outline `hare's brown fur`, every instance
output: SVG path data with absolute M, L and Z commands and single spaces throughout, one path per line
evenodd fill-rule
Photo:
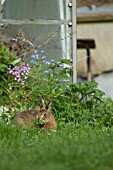
M 41 102 L 40 109 L 38 110 L 26 110 L 19 113 L 15 116 L 15 118 L 14 122 L 16 126 L 30 127 L 34 127 L 32 126 L 36 127 L 50 129 L 56 129 L 57 127 L 53 114 L 49 111 L 50 109 L 51 101 L 49 101 L 45 109 L 44 102 L 44 101 L 41 97 Z M 37 125 L 35 121 L 39 121 L 38 120 L 42 122 L 44 124 L 41 124 Z

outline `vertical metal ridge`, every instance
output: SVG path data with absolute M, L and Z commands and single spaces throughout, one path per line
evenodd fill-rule
M 1 0 L 0 1 L 0 26 L 1 28 L 2 16 L 2 4 Z
M 76 33 L 76 0 L 72 0 L 72 53 L 73 67 L 73 83 L 76 83 L 77 81 L 77 69 L 76 62 L 76 58 L 77 52 L 76 54 L 77 48 L 77 43 L 76 38 L 77 40 Z
M 62 40 L 61 41 L 62 49 L 62 51 L 63 59 L 67 58 L 66 57 L 66 41 L 65 37 L 63 37 L 62 36 L 62 35 L 65 36 L 65 24 L 61 24 L 61 31 L 60 32 L 61 40 L 62 38 L 64 39 Z M 60 20 L 65 20 L 64 11 L 64 0 L 59 0 L 59 4 L 60 14 Z
M 68 24 L 66 26 L 66 48 L 67 46 L 66 51 L 66 59 L 70 59 L 71 57 L 71 43 L 72 45 L 70 34 L 71 36 L 72 32 L 71 26 L 70 28 Z M 72 12 L 68 5 L 71 1 L 72 0 L 66 0 L 66 19 L 69 23 L 72 19 L 71 12 Z

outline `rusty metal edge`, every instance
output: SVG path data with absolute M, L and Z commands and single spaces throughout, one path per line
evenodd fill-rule
M 109 12 L 110 13 L 106 12 L 107 13 L 104 12 L 102 13 L 97 13 L 83 14 L 77 14 L 77 23 L 92 22 L 111 22 L 109 21 L 113 22 L 113 13 Z

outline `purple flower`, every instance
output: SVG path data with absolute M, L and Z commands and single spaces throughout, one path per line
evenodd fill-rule
M 24 66 L 21 70 L 24 72 L 26 72 L 27 68 L 27 67 Z
M 13 72 L 11 68 L 11 66 L 10 66 L 7 68 L 10 74 L 11 73 Z
M 44 53 L 44 50 L 39 51 L 42 53 Z
M 19 58 L 19 56 L 15 56 L 15 58 Z
M 35 58 L 35 55 L 31 55 L 32 58 Z
M 46 61 L 45 64 L 47 65 L 51 65 L 49 64 L 51 63 Z
M 39 55 L 38 54 L 34 56 L 36 57 L 34 58 L 39 59 Z
M 60 79 L 59 82 L 69 82 L 69 80 L 65 79 Z
M 42 56 L 42 59 L 46 59 L 46 56 Z
M 9 90 L 12 90 L 12 85 L 11 84 L 7 85 L 9 86 Z
M 24 80 L 28 78 L 28 74 L 30 73 L 30 68 L 28 63 L 22 63 L 22 64 L 21 68 L 20 66 L 15 66 L 12 70 L 10 65 L 8 68 L 9 73 L 13 75 L 15 81 L 16 81 L 22 84 L 23 85 L 25 81 Z
M 16 78 L 20 78 L 21 77 L 19 73 L 18 75 L 17 73 Z
M 21 84 L 24 85 L 25 81 L 22 81 Z
M 52 63 L 53 63 L 56 61 L 54 60 L 49 61 Z
M 39 50 L 34 50 L 35 53 L 39 52 L 37 51 Z
M 13 69 L 13 71 L 19 71 L 20 69 L 20 67 L 19 66 L 15 66 Z
M 20 82 L 23 80 L 20 78 L 18 78 L 17 81 Z
M 69 80 L 64 79 L 63 82 L 69 82 Z
M 63 80 L 59 80 L 59 82 L 63 82 Z
M 11 65 L 9 65 L 8 69 L 11 69 Z
M 26 66 L 26 63 L 22 63 L 22 66 Z

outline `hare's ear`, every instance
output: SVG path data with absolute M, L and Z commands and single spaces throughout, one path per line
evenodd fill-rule
M 41 95 L 40 100 L 40 109 L 45 109 L 44 102 L 44 100 Z
M 52 99 L 50 100 L 49 100 L 48 104 L 46 106 L 46 110 L 49 111 L 52 103 Z

